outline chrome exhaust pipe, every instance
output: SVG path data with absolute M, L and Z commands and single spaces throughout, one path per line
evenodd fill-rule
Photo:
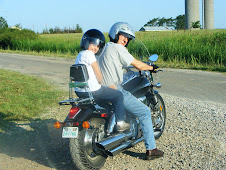
M 128 141 L 117 147 L 109 151 L 110 150 L 106 150 L 105 153 L 106 154 L 110 156 L 114 156 L 123 151 L 129 147 L 131 147 L 135 145 L 144 140 L 144 137 L 142 137 L 133 142 L 132 141 Z
M 114 156 L 121 152 L 133 144 L 132 143 L 131 141 L 128 141 L 123 144 L 110 151 L 108 150 L 105 151 L 106 154 L 110 156 Z
M 133 146 L 143 141 L 144 139 L 144 137 L 142 137 L 138 139 L 132 143 L 132 147 Z
M 111 149 L 116 147 L 126 140 L 132 137 L 133 133 L 131 132 L 127 133 L 124 133 L 113 136 L 110 137 L 105 140 L 98 143 L 96 143 L 96 146 L 102 150 L 111 150 Z

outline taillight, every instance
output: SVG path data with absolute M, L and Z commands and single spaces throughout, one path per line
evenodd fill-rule
M 72 107 L 70 110 L 68 117 L 69 119 L 73 119 L 76 115 L 76 114 L 80 112 L 81 109 L 78 107 Z
M 79 126 L 79 122 L 73 122 L 72 124 L 73 126 L 77 126 L 78 127 Z
M 101 116 L 102 117 L 107 117 L 107 114 L 106 113 L 102 113 Z

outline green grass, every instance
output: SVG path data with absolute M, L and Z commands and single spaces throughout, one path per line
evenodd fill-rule
M 174 31 L 152 32 L 136 32 L 136 38 L 142 41 L 146 46 L 150 54 L 158 54 L 160 58 L 157 63 L 162 67 L 186 68 L 195 69 L 209 70 L 214 71 L 219 71 L 226 72 L 226 29 L 221 30 L 204 30 L 182 31 Z M 39 38 L 33 39 L 17 40 L 13 40 L 12 47 L 8 50 L 21 51 L 28 54 L 33 54 L 38 55 L 59 57 L 75 59 L 75 58 L 80 51 L 80 41 L 83 33 L 77 33 L 75 34 L 53 34 L 39 35 Z M 144 52 L 143 47 L 139 42 L 137 43 L 129 43 L 128 49 L 136 58 L 140 59 L 140 56 L 143 56 L 146 61 L 148 57 L 146 52 Z M 108 35 L 106 32 L 105 35 L 108 43 L 109 40 Z
M 184 68 L 197 69 L 217 71 L 226 71 L 226 30 L 195 30 L 193 31 L 183 31 L 161 32 L 147 32 L 137 33 L 136 37 L 142 40 L 147 47 L 149 52 L 155 55 L 155 53 L 159 55 L 161 59 L 157 62 L 161 65 L 167 67 Z M 138 56 L 140 52 L 136 52 L 137 45 L 127 47 L 134 53 Z
M 53 34 L 41 35 L 40 34 L 39 39 L 33 40 L 22 40 L 16 41 L 18 40 L 13 41 L 13 49 L 11 50 L 18 50 L 26 52 L 34 52 L 39 54 L 43 54 L 47 56 L 52 55 L 56 57 L 61 56 L 59 57 L 69 58 L 73 58 L 73 56 L 77 56 L 78 52 L 81 50 L 80 47 L 80 42 L 82 35 L 81 33 L 77 33 L 75 34 Z
M 0 124 L 10 120 L 29 120 L 34 119 L 39 117 L 41 113 L 43 113 L 47 107 L 53 106 L 57 104 L 64 94 L 64 92 L 60 91 L 55 87 L 49 84 L 42 79 L 33 76 L 25 75 L 21 74 L 17 72 L 1 69 L 0 70 Z

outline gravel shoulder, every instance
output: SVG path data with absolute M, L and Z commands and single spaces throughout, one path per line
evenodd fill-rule
M 165 131 L 160 139 L 156 141 L 158 148 L 162 149 L 165 153 L 164 157 L 150 161 L 144 160 L 144 156 L 145 148 L 143 142 L 126 151 L 113 157 L 109 157 L 102 169 L 137 169 L 141 167 L 144 169 L 223 169 L 225 166 L 225 142 L 226 138 L 225 133 L 225 117 L 226 113 L 224 104 L 213 104 L 165 95 L 163 95 L 166 104 L 167 114 L 167 119 Z M 5 131 L 0 133 L 0 169 L 73 169 L 73 165 L 70 157 L 68 145 L 68 139 L 61 139 L 61 131 L 53 128 L 53 123 L 57 120 L 63 120 L 69 109 L 68 105 L 54 108 L 43 114 L 40 120 L 29 122 L 11 122 L 8 127 L 4 129 Z

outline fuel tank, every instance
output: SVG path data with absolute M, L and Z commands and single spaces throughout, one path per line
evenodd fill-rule
M 135 97 L 139 98 L 143 96 L 148 92 L 150 84 L 148 80 L 146 78 L 142 77 L 141 77 L 138 75 L 134 75 L 132 76 L 125 81 L 123 81 L 122 85 L 123 89 L 132 93 Z

